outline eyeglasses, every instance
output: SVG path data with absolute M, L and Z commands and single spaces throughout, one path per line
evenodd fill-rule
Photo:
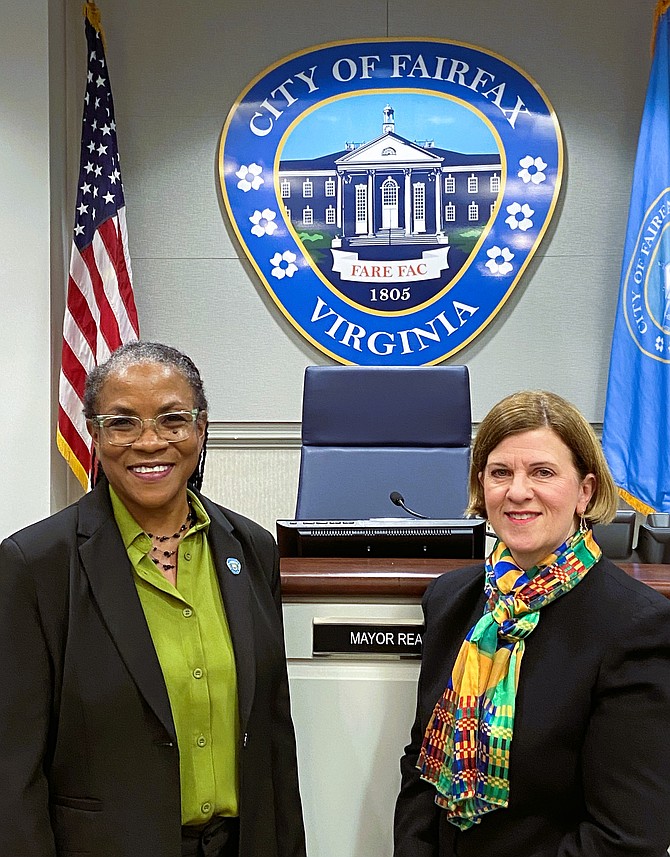
M 185 440 L 192 434 L 194 425 L 201 410 L 195 409 L 160 414 L 154 418 L 143 419 L 135 415 L 93 415 L 92 420 L 100 429 L 105 440 L 112 445 L 121 446 L 130 446 L 140 438 L 143 432 L 145 423 L 152 423 L 158 438 L 169 443 L 177 443 Z

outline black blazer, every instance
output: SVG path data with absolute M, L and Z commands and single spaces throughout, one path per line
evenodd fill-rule
M 71 507 L 6 539 L 0 546 L 0 856 L 5 857 L 181 857 L 181 820 L 178 746 L 167 692 L 133 579 L 131 567 L 114 518 L 106 484 L 102 484 Z M 239 783 L 240 853 L 248 857 L 304 857 L 305 847 L 283 640 L 277 548 L 270 534 L 252 521 L 200 498 L 211 519 L 209 538 L 232 638 L 237 668 L 241 738 Z M 240 559 L 242 572 L 234 576 L 225 565 L 228 557 Z
M 434 804 L 435 788 L 421 780 L 415 767 L 424 732 L 434 706 L 446 686 L 461 642 L 484 608 L 483 566 L 469 567 L 442 575 L 427 590 L 423 604 L 426 624 L 416 718 L 401 764 L 402 783 L 395 814 L 395 857 L 613 857 L 665 857 L 670 838 L 670 602 L 604 558 L 593 567 L 579 585 L 541 611 L 539 624 L 527 640 L 520 673 L 510 764 L 510 807 L 489 812 L 478 825 L 462 833 L 446 820 L 446 813 Z

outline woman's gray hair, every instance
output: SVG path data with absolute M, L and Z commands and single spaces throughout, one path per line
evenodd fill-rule
M 194 398 L 194 406 L 203 411 L 207 411 L 208 405 L 199 371 L 191 359 L 181 351 L 161 343 L 146 341 L 132 341 L 120 347 L 112 353 L 108 360 L 92 369 L 86 378 L 83 402 L 84 416 L 89 419 L 96 415 L 99 396 L 103 386 L 109 375 L 134 365 L 149 363 L 160 364 L 174 368 L 184 376 L 192 390 Z

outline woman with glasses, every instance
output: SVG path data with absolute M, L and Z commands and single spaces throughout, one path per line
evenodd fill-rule
M 271 535 L 253 522 L 210 501 L 201 494 L 207 430 L 207 402 L 198 370 L 186 355 L 160 343 L 134 342 L 119 349 L 87 378 L 84 408 L 98 463 L 94 489 L 73 506 L 6 539 L 0 546 L 0 753 L 0 854 L 10 857 L 145 857 L 304 857 L 305 847 L 283 641 L 277 548 Z

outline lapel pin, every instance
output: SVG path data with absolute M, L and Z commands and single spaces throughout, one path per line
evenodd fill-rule
M 232 574 L 237 575 L 241 572 L 241 564 L 239 560 L 233 557 L 229 557 L 226 561 L 228 567 Z

